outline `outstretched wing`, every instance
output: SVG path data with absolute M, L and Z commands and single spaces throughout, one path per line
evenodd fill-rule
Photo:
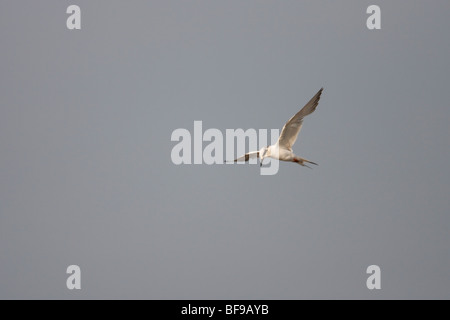
M 278 141 L 279 146 L 286 149 L 291 150 L 296 140 L 302 126 L 303 120 L 304 117 L 312 113 L 316 108 L 320 99 L 323 88 L 321 88 L 313 98 L 296 114 L 290 119 L 286 123 L 283 128 Z
M 234 160 L 234 162 L 243 161 L 247 162 L 250 158 L 260 157 L 259 156 L 259 151 L 252 151 L 254 152 L 250 152 Z

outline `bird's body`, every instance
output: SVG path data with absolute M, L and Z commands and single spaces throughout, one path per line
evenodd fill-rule
M 278 141 L 273 145 L 261 148 L 259 151 L 250 152 L 241 157 L 234 160 L 234 162 L 241 161 L 247 161 L 251 158 L 258 157 L 260 158 L 260 165 L 262 165 L 264 158 L 269 157 L 283 161 L 294 162 L 304 166 L 309 167 L 304 163 L 310 163 L 316 165 L 318 164 L 312 161 L 296 156 L 293 152 L 292 147 L 296 141 L 303 123 L 303 118 L 313 112 L 317 107 L 323 88 L 321 88 L 313 98 L 297 113 L 290 119 L 286 123 L 283 128 Z

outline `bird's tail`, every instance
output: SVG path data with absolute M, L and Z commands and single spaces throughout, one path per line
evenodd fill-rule
M 306 162 L 307 163 L 315 164 L 313 165 L 318 165 L 318 164 L 314 162 L 300 157 L 298 157 L 294 158 L 298 161 L 294 161 L 296 162 L 303 166 L 310 168 L 312 168 L 304 163 Z

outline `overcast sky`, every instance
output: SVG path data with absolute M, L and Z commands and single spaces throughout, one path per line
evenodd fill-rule
M 449 1 L 81 1 L 8 1 L 0 3 L 0 298 L 65 299 L 132 298 L 155 299 L 300 299 L 309 298 L 386 299 L 449 298 L 450 156 L 450 38 Z M 306 118 L 294 152 L 319 164 L 311 170 L 292 163 L 281 163 L 278 175 L 260 176 L 259 165 L 173 165 L 171 157 L 173 130 L 184 127 L 193 133 L 194 120 L 203 120 L 203 129 L 279 129 L 323 86 L 324 90 L 317 111 Z M 366 8 L 373 3 L 381 6 L 381 30 L 366 29 Z M 381 267 L 381 290 L 366 289 L 366 267 L 375 264 Z M 81 30 L 66 29 L 67 5 L 76 3 L 81 9 Z M 81 290 L 68 291 L 66 268 L 73 264 L 81 266 Z

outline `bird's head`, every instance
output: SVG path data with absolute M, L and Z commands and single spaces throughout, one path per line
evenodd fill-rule
M 260 166 L 262 166 L 263 159 L 269 155 L 269 150 L 270 146 L 265 147 L 261 148 L 259 152 L 260 162 Z
M 261 160 L 265 158 L 268 154 L 269 146 L 261 148 L 259 152 L 259 156 Z

